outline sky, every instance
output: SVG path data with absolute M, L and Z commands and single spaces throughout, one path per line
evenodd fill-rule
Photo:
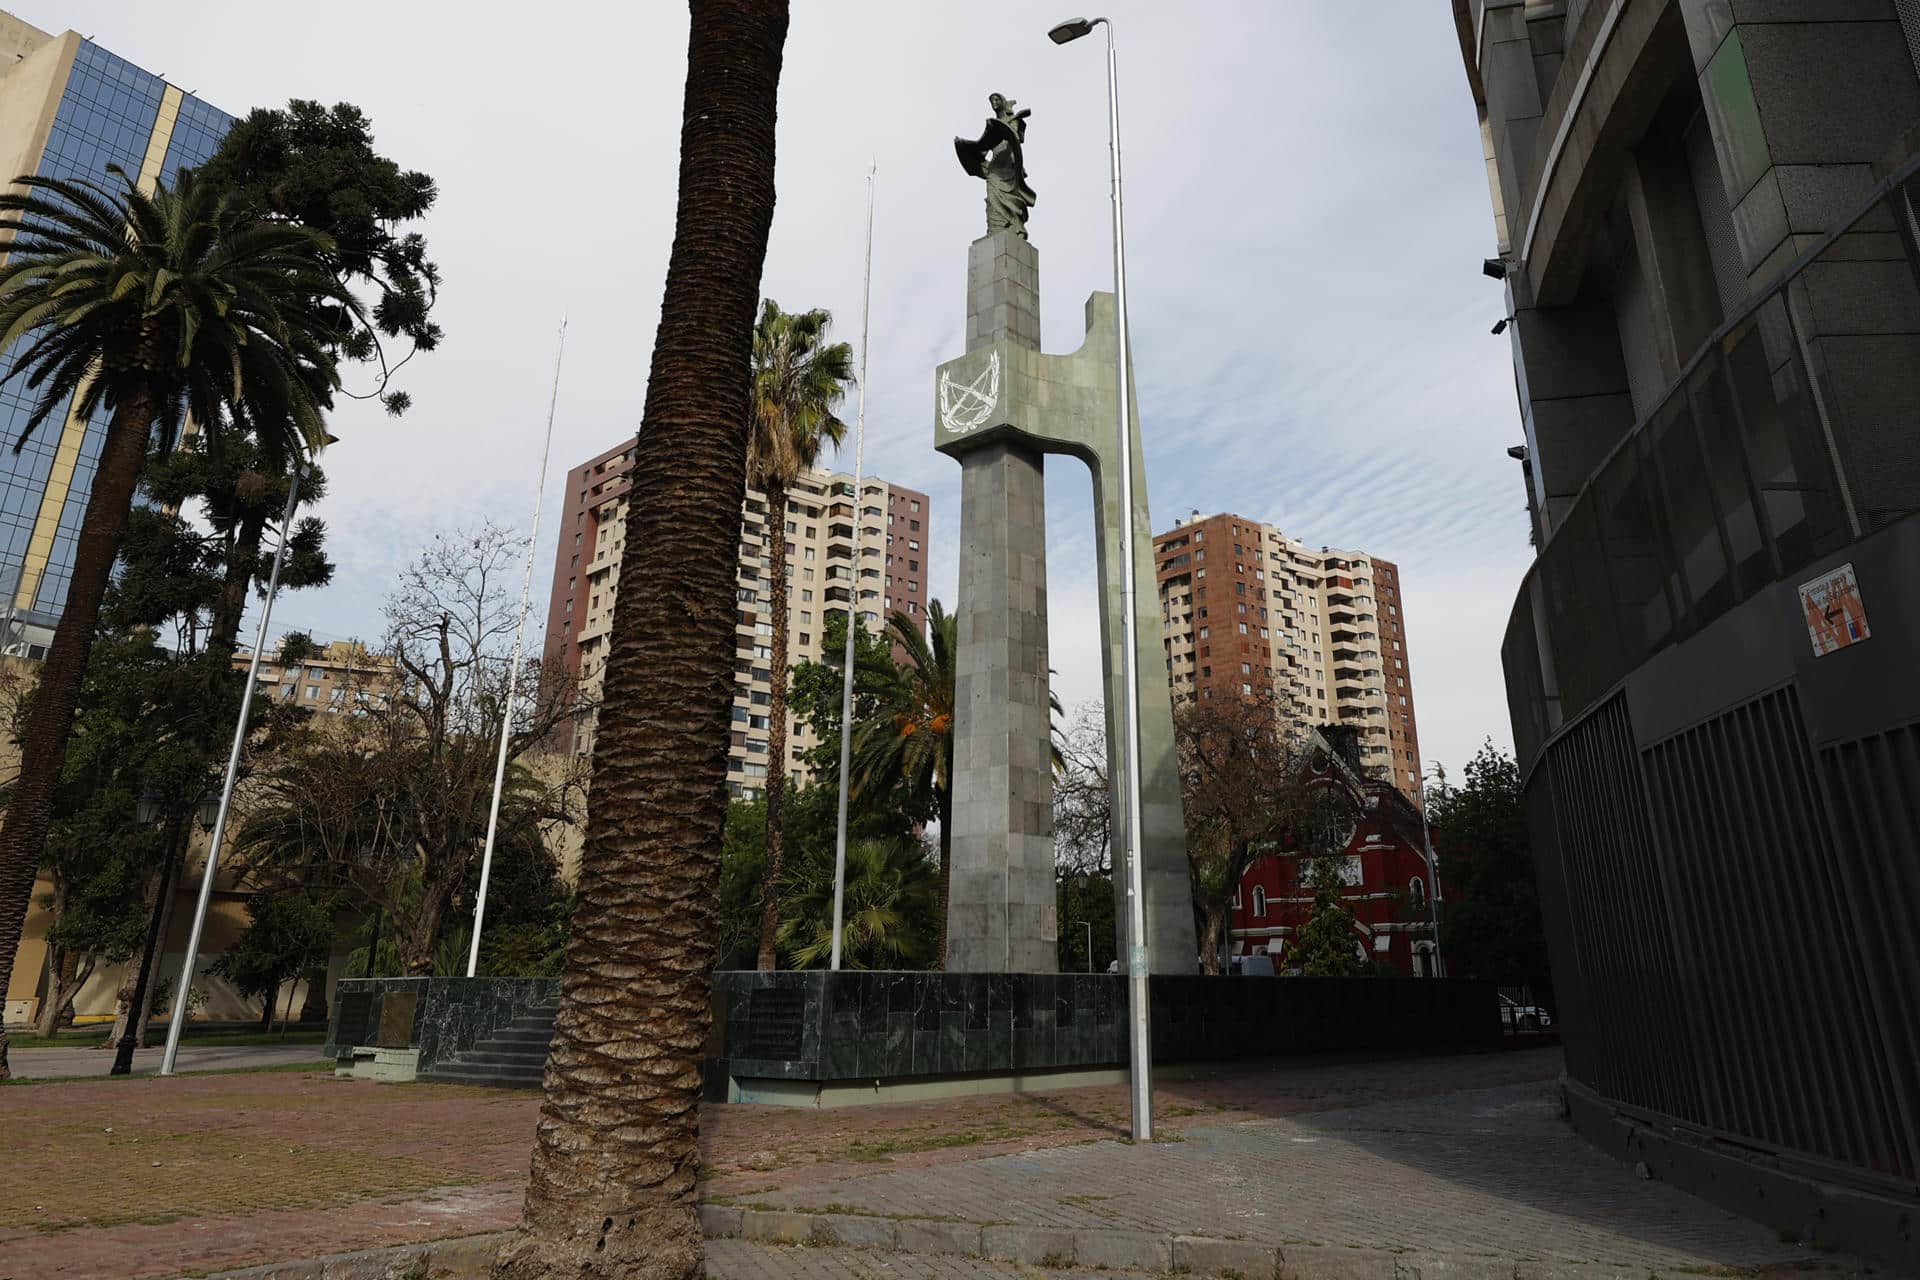
M 1480 138 L 1448 6 L 1428 0 L 1353 3 L 1107 0 L 1118 37 L 1130 311 L 1153 528 L 1163 532 L 1195 509 L 1268 521 L 1306 542 L 1367 551 L 1398 562 L 1422 758 L 1455 772 L 1486 738 L 1511 747 L 1498 647 L 1530 551 L 1521 477 L 1504 450 L 1520 439 L 1508 345 L 1487 331 L 1503 313 L 1500 287 L 1479 270 L 1496 248 Z M 560 317 L 569 325 L 527 636 L 539 644 L 564 472 L 637 430 L 671 238 L 688 13 L 670 0 L 620 4 L 335 0 L 295 26 L 288 6 L 248 0 L 4 0 L 25 21 L 79 33 L 234 114 L 300 97 L 355 103 L 371 117 L 380 151 L 438 181 L 438 205 L 419 225 L 445 278 L 436 314 L 447 338 L 402 375 L 415 407 L 400 420 L 351 401 L 334 414 L 324 516 L 337 569 L 332 585 L 282 597 L 272 627 L 378 640 L 383 596 L 433 532 L 489 520 L 525 529 L 531 518 Z M 1047 351 L 1077 349 L 1087 294 L 1112 287 L 1105 64 L 1097 38 L 1056 48 L 1044 30 L 1070 13 L 1010 1 L 795 0 L 780 96 L 776 210 L 762 290 L 789 309 L 828 308 L 838 337 L 859 346 L 867 168 L 878 166 L 865 450 L 867 471 L 931 495 L 931 594 L 954 600 L 960 467 L 933 450 L 933 367 L 964 351 L 966 246 L 984 231 L 981 184 L 957 166 L 949 139 L 977 135 L 995 90 L 1032 110 L 1026 148 Z M 1047 464 L 1051 660 L 1067 707 L 1099 698 L 1090 482 L 1081 462 L 1056 457 Z

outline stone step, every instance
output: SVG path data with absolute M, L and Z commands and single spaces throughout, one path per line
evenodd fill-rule
M 470 1050 L 454 1056 L 453 1061 L 472 1063 L 500 1063 L 544 1065 L 548 1052 L 544 1045 L 502 1045 L 483 1042 Z
M 509 1027 L 495 1030 L 489 1033 L 481 1043 L 495 1042 L 503 1044 L 534 1045 L 543 1046 L 550 1042 L 552 1035 L 551 1028 L 519 1028 Z
M 540 1088 L 543 1082 L 543 1070 L 537 1066 L 494 1064 L 457 1060 L 437 1065 L 432 1071 L 422 1074 L 421 1079 L 437 1082 L 505 1088 Z

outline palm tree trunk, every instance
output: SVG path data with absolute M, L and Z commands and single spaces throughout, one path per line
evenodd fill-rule
M 780 920 L 780 885 L 783 869 L 783 834 L 787 741 L 788 661 L 787 638 L 788 617 L 787 562 L 785 535 L 786 486 L 775 481 L 766 487 L 768 532 L 771 539 L 769 607 L 771 612 L 769 736 L 766 787 L 765 868 L 760 941 L 756 967 L 764 972 L 778 967 L 775 946 Z M 853 622 L 849 603 L 849 626 Z
M 938 790 L 941 830 L 940 837 L 938 901 L 937 908 L 937 933 L 934 966 L 943 971 L 946 967 L 948 928 L 948 909 L 951 863 L 952 809 L 952 788 L 950 783 Z
M 241 522 L 232 553 L 228 560 L 222 585 L 213 610 L 208 637 L 208 650 L 232 654 L 237 648 L 238 636 L 245 610 L 248 588 L 257 567 L 266 518 L 249 516 Z
M 615 609 L 578 895 L 521 1230 L 495 1264 L 498 1280 L 695 1280 L 703 1270 L 703 1242 L 697 1216 L 698 1128 L 725 813 L 738 544 L 745 484 L 751 335 L 773 206 L 777 93 L 788 20 L 786 0 L 692 0 L 676 231 L 636 452 L 625 549 L 634 586 Z
M 98 613 L 127 522 L 155 411 L 155 402 L 144 393 L 123 399 L 113 413 L 76 546 L 75 562 L 64 611 L 40 672 L 25 732 L 21 736 L 21 758 L 25 765 L 15 786 L 0 839 L 0 991 L 7 990 L 48 828 L 56 785 L 63 771 L 67 743 L 87 666 Z M 0 1081 L 8 1078 L 5 1031 L 0 1031 Z

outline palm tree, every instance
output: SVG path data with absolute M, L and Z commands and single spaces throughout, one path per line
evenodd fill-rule
M 82 526 L 66 605 L 43 666 L 21 745 L 27 767 L 16 786 L 0 841 L 0 987 L 10 976 L 100 608 L 151 436 L 165 446 L 189 416 L 207 434 L 210 446 L 241 433 L 285 459 L 318 448 L 326 439 L 322 417 L 337 383 L 320 304 L 356 307 L 325 267 L 326 237 L 298 226 L 266 222 L 234 209 L 221 192 L 183 175 L 177 187 L 144 194 L 116 168 L 123 190 L 30 176 L 0 196 L 0 231 L 14 234 L 0 278 L 0 349 L 21 342 L 11 374 L 37 394 L 37 405 L 13 447 L 18 451 L 49 417 L 111 415 Z M 4 1076 L 4 1039 L 0 1037 L 0 1076 Z
M 852 750 L 851 791 L 856 798 L 897 789 L 911 802 L 938 815 L 940 826 L 936 967 L 944 967 L 947 931 L 947 905 L 951 874 L 952 772 L 958 621 L 936 600 L 930 602 L 925 632 L 913 617 L 896 610 L 888 621 L 887 636 L 906 661 L 871 690 L 882 702 L 876 714 L 855 726 Z M 1056 724 L 1049 741 L 1053 772 L 1064 773 L 1065 761 L 1059 746 L 1062 735 Z M 1057 719 L 1065 714 L 1056 694 L 1049 692 L 1050 714 Z
M 925 966 L 932 952 L 938 879 L 918 839 L 892 840 L 865 839 L 852 842 L 847 851 L 843 927 L 843 958 L 847 967 L 855 969 L 916 969 Z M 824 966 L 831 952 L 834 887 L 832 856 L 805 858 L 787 887 L 780 941 L 796 968 Z
M 776 967 L 776 942 L 779 929 L 787 741 L 788 665 L 787 491 L 801 472 L 815 465 L 824 443 L 840 444 L 847 427 L 833 412 L 853 374 L 850 345 L 824 342 L 832 317 L 824 309 L 789 314 L 768 298 L 754 331 L 747 482 L 764 493 L 771 573 L 767 593 L 771 613 L 769 734 L 768 738 L 766 860 L 758 967 L 764 971 Z M 857 564 L 847 584 L 849 617 L 857 617 Z M 858 494 L 853 495 L 853 520 L 859 520 Z
M 895 610 L 888 622 L 889 637 L 905 658 L 890 701 L 879 714 L 854 728 L 851 792 L 857 796 L 900 789 L 923 804 L 930 802 L 940 821 L 936 964 L 945 965 L 947 928 L 947 907 L 951 870 L 952 801 L 952 753 L 958 620 L 945 612 L 940 600 L 929 604 L 926 632 L 909 615 Z
M 695 1280 L 704 1265 L 697 1205 L 698 1119 L 712 971 L 719 934 L 717 910 L 732 688 L 737 562 L 745 489 L 753 322 L 774 204 L 775 118 L 788 11 L 785 0 L 692 0 L 676 226 L 638 441 L 623 572 L 636 587 L 622 594 L 614 614 L 578 894 L 521 1229 L 494 1267 L 498 1280 Z

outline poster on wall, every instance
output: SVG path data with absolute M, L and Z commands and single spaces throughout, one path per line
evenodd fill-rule
M 1799 594 L 1815 656 L 1824 656 L 1869 638 L 1871 633 L 1854 568 L 1850 562 L 1839 566 L 1799 586 Z

